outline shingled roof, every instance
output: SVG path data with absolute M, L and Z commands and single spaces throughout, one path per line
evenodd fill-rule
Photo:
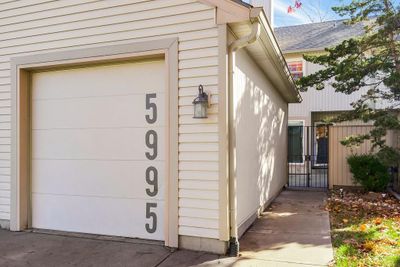
M 230 0 L 232 1 L 243 5 L 247 7 L 251 7 L 253 6 L 241 0 Z
M 330 21 L 318 23 L 313 23 L 300 25 L 281 27 L 275 28 L 275 34 L 279 44 L 283 53 L 314 51 L 322 50 L 326 47 L 330 47 L 339 43 L 346 39 L 364 34 L 364 24 L 360 23 L 353 25 L 345 25 L 343 20 L 337 20 L 333 21 Z

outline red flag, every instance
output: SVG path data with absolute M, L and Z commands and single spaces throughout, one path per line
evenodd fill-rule
M 296 0 L 295 3 L 295 8 L 299 9 L 300 7 L 301 9 L 302 4 L 303 3 L 299 0 Z
M 287 12 L 288 14 L 289 12 L 289 14 L 294 12 L 293 8 L 291 7 L 293 6 L 289 6 Z

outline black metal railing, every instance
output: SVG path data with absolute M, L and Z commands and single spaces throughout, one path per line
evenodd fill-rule
M 304 188 L 326 188 L 328 187 L 329 141 L 329 128 L 325 125 L 319 125 L 317 126 L 289 126 L 288 147 L 288 183 L 289 187 Z

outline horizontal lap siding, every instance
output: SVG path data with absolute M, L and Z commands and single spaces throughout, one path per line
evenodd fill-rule
M 5 71 L 2 71 L 2 75 L 0 78 L 0 219 L 9 219 L 10 215 L 10 175 L 11 167 L 10 169 L 11 135 L 11 96 L 9 86 L 10 88 L 10 78 L 9 69 L 5 69 Z
M 10 58 L 19 56 L 127 43 L 156 40 L 160 38 L 179 37 L 179 215 L 179 234 L 214 238 L 218 238 L 218 129 L 218 32 L 214 20 L 214 9 L 193 0 L 115 0 L 111 1 L 99 0 L 79 0 L 59 1 L 31 0 L 28 4 L 24 1 L 0 1 L 0 219 L 10 219 L 10 169 L 11 133 Z M 211 94 L 210 118 L 203 120 L 194 120 L 192 102 L 198 91 L 197 87 L 200 83 L 204 85 L 206 90 Z
M 218 47 L 217 38 L 208 38 L 201 41 L 189 41 L 185 43 L 180 43 L 179 64 L 179 126 L 179 208 L 179 233 L 183 235 L 218 238 L 219 234 L 218 213 L 219 206 L 218 197 L 218 101 Z M 198 91 L 198 84 L 203 84 L 211 96 L 210 100 L 211 104 L 208 118 L 201 120 L 193 119 L 193 109 L 192 102 Z

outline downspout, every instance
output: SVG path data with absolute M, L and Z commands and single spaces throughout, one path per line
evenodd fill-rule
M 229 49 L 231 53 L 235 52 L 240 49 L 254 42 L 259 38 L 261 30 L 261 26 L 259 22 L 257 21 L 252 24 L 252 30 L 250 34 L 234 41 L 229 47 Z
M 232 42 L 229 47 L 229 102 L 229 137 L 231 141 L 229 150 L 229 208 L 230 216 L 229 214 L 230 228 L 229 255 L 235 257 L 239 255 L 239 250 L 237 212 L 237 198 L 236 189 L 237 185 L 236 168 L 236 157 L 234 149 L 236 146 L 236 137 L 234 121 L 233 98 L 233 71 L 235 56 L 235 52 L 253 43 L 259 38 L 261 30 L 261 26 L 258 21 L 254 21 L 252 25 L 252 29 L 250 34 Z

